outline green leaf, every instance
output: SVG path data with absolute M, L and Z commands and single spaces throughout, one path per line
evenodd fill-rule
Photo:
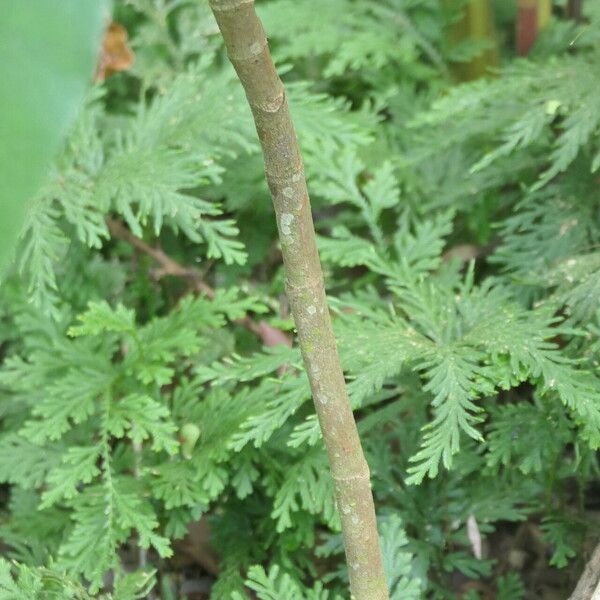
M 171 455 L 177 452 L 178 444 L 173 436 L 177 427 L 169 420 L 169 410 L 148 395 L 133 393 L 118 401 L 111 408 L 108 424 L 109 432 L 116 437 L 120 438 L 126 435 L 136 444 L 140 444 L 149 438 L 152 438 L 152 449 L 156 451 L 164 450 Z
M 114 309 L 109 306 L 107 302 L 104 301 L 100 302 L 89 302 L 87 311 L 79 316 L 80 325 L 72 326 L 68 332 L 71 337 L 88 336 L 95 336 L 106 331 L 121 333 L 125 332 L 130 333 L 134 331 L 135 327 L 135 316 L 134 311 L 128 309 L 121 305 L 119 305 Z
M 390 600 L 419 600 L 422 596 L 422 583 L 413 574 L 413 556 L 407 551 L 408 539 L 404 530 L 402 521 L 397 514 L 392 514 L 386 518 L 380 519 L 381 525 L 380 529 L 382 552 L 385 570 L 390 590 Z
M 327 467 L 327 461 L 325 452 L 321 445 L 312 448 L 294 464 L 290 465 L 286 470 L 285 478 L 278 488 L 273 505 L 272 517 L 277 521 L 277 532 L 282 532 L 293 525 L 294 514 L 300 509 L 319 516 L 334 530 L 338 530 L 340 526 L 338 513 L 335 507 L 333 481 Z
M 63 464 L 55 468 L 48 476 L 48 482 L 51 487 L 44 493 L 41 508 L 49 507 L 64 498 L 69 500 L 78 494 L 78 486 L 83 483 L 88 484 L 101 472 L 96 464 L 100 451 L 99 446 L 77 447 L 70 447 L 63 460 Z
M 246 585 L 255 592 L 260 600 L 279 600 L 284 597 L 287 600 L 340 600 L 339 596 L 332 596 L 327 590 L 323 589 L 322 583 L 318 582 L 315 587 L 310 589 L 305 587 L 287 573 L 281 570 L 279 566 L 273 565 L 267 573 L 262 566 L 254 565 L 249 570 Z M 241 600 L 242 596 L 236 593 L 233 598 Z
M 525 588 L 518 573 L 511 572 L 506 575 L 498 577 L 497 586 L 497 600 L 521 600 L 525 595 Z
M 156 582 L 154 572 L 147 572 L 140 571 L 128 574 L 117 579 L 114 585 L 114 591 L 112 595 L 112 600 L 135 600 L 148 597 Z
M 27 489 L 38 487 L 43 483 L 48 472 L 59 464 L 61 460 L 61 446 L 48 444 L 40 446 L 34 444 L 25 438 L 14 433 L 10 433 L 0 438 L 0 481 L 17 484 L 21 487 Z
M 42 182 L 49 164 L 59 147 L 61 140 L 74 120 L 88 84 L 92 80 L 94 62 L 97 55 L 102 27 L 108 15 L 108 2 L 103 0 L 22 0 L 18 2 L 0 0 L 0 52 L 4 58 L 0 64 L 0 136 L 2 140 L 0 155 L 0 261 L 5 261 L 25 215 L 26 205 Z

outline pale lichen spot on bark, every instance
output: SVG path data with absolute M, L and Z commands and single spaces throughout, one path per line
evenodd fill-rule
M 250 45 L 249 50 L 251 54 L 257 55 L 261 53 L 264 47 L 260 42 L 256 41 Z
M 233 63 L 246 63 L 249 61 L 253 61 L 268 49 L 268 41 L 264 37 L 260 40 L 256 40 L 254 41 L 237 53 L 233 50 L 228 50 L 228 56 Z
M 280 226 L 282 234 L 287 236 L 291 234 L 291 225 L 294 219 L 294 215 L 290 213 L 282 213 L 280 219 Z
M 323 405 L 326 405 L 328 402 L 328 397 L 324 394 L 319 394 L 317 397 L 318 402 Z
M 293 188 L 288 186 L 289 187 L 285 187 L 282 191 L 283 195 L 288 198 L 292 198 L 294 194 L 294 192 Z
M 282 90 L 281 92 L 271 99 L 259 106 L 264 111 L 270 113 L 277 113 L 281 108 L 284 102 L 285 98 L 285 94 Z
M 311 369 L 311 371 L 314 381 L 318 381 L 320 378 L 320 369 L 316 366 L 312 366 Z
M 307 310 L 310 315 L 315 315 L 317 311 L 316 307 L 313 305 L 311 305 L 307 307 Z

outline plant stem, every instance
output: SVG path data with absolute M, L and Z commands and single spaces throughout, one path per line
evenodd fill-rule
M 201 273 L 192 267 L 184 266 L 169 256 L 159 247 L 153 247 L 133 234 L 123 223 L 107 216 L 105 220 L 113 238 L 121 240 L 128 243 L 138 250 L 153 258 L 161 266 L 160 271 L 155 273 L 157 280 L 164 276 L 171 276 L 184 277 L 192 283 L 192 289 L 204 295 L 210 299 L 215 299 L 216 291 L 202 279 Z M 265 321 L 257 322 L 248 315 L 235 320 L 233 322 L 244 327 L 260 338 L 264 345 L 273 346 L 281 343 L 291 346 L 291 341 L 286 333 L 271 326 Z
M 578 22 L 581 22 L 583 17 L 583 0 L 568 0 L 567 7 L 567 14 L 568 18 L 572 19 Z
M 299 341 L 328 457 L 341 519 L 352 596 L 353 600 L 385 600 L 389 598 L 382 562 L 369 472 L 350 405 L 329 315 L 302 159 L 289 111 L 285 90 L 272 61 L 263 27 L 255 12 L 253 0 L 209 0 L 226 44 L 228 55 L 242 83 L 253 114 L 264 157 L 266 176 L 273 200 L 286 274 L 286 289 L 298 333 Z
M 568 600 L 593 600 L 600 596 L 600 543 L 595 549 L 580 578 L 574 591 Z
M 494 21 L 492 4 L 490 0 L 470 0 L 461 6 L 462 17 L 450 27 L 448 34 L 451 46 L 459 45 L 466 41 L 478 43 L 486 42 L 490 45 L 467 62 L 455 62 L 452 66 L 452 73 L 459 81 L 470 81 L 490 75 L 491 68 L 499 66 L 499 53 L 497 36 Z M 445 0 L 445 6 L 449 9 L 456 10 L 457 3 L 453 0 Z
M 518 0 L 517 3 L 518 14 L 517 19 L 517 51 L 519 55 L 524 56 L 528 54 L 536 40 L 540 32 L 548 23 L 551 17 L 552 7 L 551 0 Z

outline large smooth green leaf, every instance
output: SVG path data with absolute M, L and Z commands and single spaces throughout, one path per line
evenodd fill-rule
M 41 184 L 66 132 L 73 121 L 93 76 L 93 69 L 98 54 L 101 34 L 108 16 L 108 0 L 0 0 L 0 265 L 4 263 L 17 236 L 24 217 L 27 202 Z

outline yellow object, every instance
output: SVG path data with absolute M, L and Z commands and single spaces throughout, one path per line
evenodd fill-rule
M 548 23 L 550 19 L 552 12 L 552 0 L 538 0 L 538 10 L 537 17 L 538 27 L 538 31 L 542 30 Z
M 450 42 L 456 44 L 469 40 L 476 42 L 486 41 L 490 46 L 467 63 L 455 63 L 452 67 L 452 71 L 457 78 L 462 81 L 473 80 L 489 74 L 489 68 L 499 65 L 499 57 L 497 40 L 493 17 L 493 13 L 490 0 L 470 0 L 464 8 L 463 18 L 453 25 L 450 32 Z M 447 4 L 451 6 L 451 1 L 447 0 Z

